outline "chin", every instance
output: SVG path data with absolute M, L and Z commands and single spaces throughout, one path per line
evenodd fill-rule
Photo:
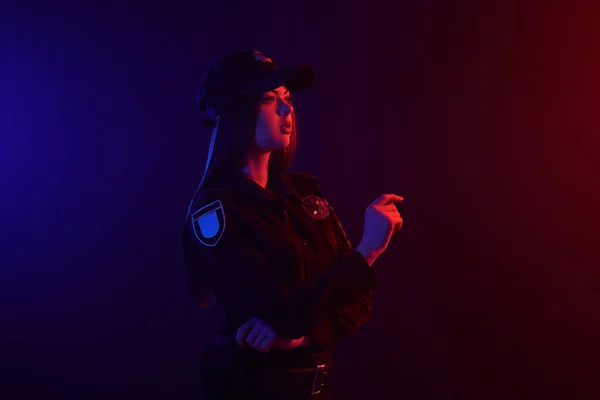
M 282 140 L 279 140 L 279 146 L 275 149 L 277 150 L 284 149 L 289 146 L 290 142 L 290 135 L 285 135 Z
M 290 136 L 288 135 L 281 135 L 281 137 L 271 139 L 269 142 L 261 146 L 264 149 L 271 151 L 280 150 L 285 148 L 289 146 L 290 142 Z

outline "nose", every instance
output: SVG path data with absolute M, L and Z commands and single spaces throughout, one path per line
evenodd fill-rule
M 293 106 L 283 101 L 279 103 L 278 112 L 279 116 L 286 116 L 291 113 L 292 113 L 293 109 Z

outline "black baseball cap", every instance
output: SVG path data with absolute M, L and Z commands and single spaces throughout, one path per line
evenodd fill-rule
M 196 102 L 201 111 L 208 112 L 211 118 L 215 118 L 219 111 L 238 96 L 246 94 L 258 94 L 272 90 L 280 86 L 286 86 L 290 92 L 300 91 L 311 86 L 314 79 L 314 72 L 311 66 L 306 64 L 290 68 L 281 68 L 270 58 L 260 51 L 254 50 L 233 53 L 219 60 L 214 61 L 210 69 L 203 77 L 197 93 Z

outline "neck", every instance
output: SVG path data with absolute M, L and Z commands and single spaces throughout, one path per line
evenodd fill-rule
M 269 152 L 251 156 L 248 159 L 248 164 L 241 170 L 246 173 L 252 180 L 264 188 L 267 186 L 268 178 L 268 165 L 271 153 Z

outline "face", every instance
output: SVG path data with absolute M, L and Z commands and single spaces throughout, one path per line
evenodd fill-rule
M 262 93 L 259 102 L 259 114 L 256 129 L 256 143 L 261 150 L 268 151 L 283 149 L 289 145 L 292 128 L 293 114 L 293 107 L 291 103 L 291 96 L 285 85 L 268 92 Z

